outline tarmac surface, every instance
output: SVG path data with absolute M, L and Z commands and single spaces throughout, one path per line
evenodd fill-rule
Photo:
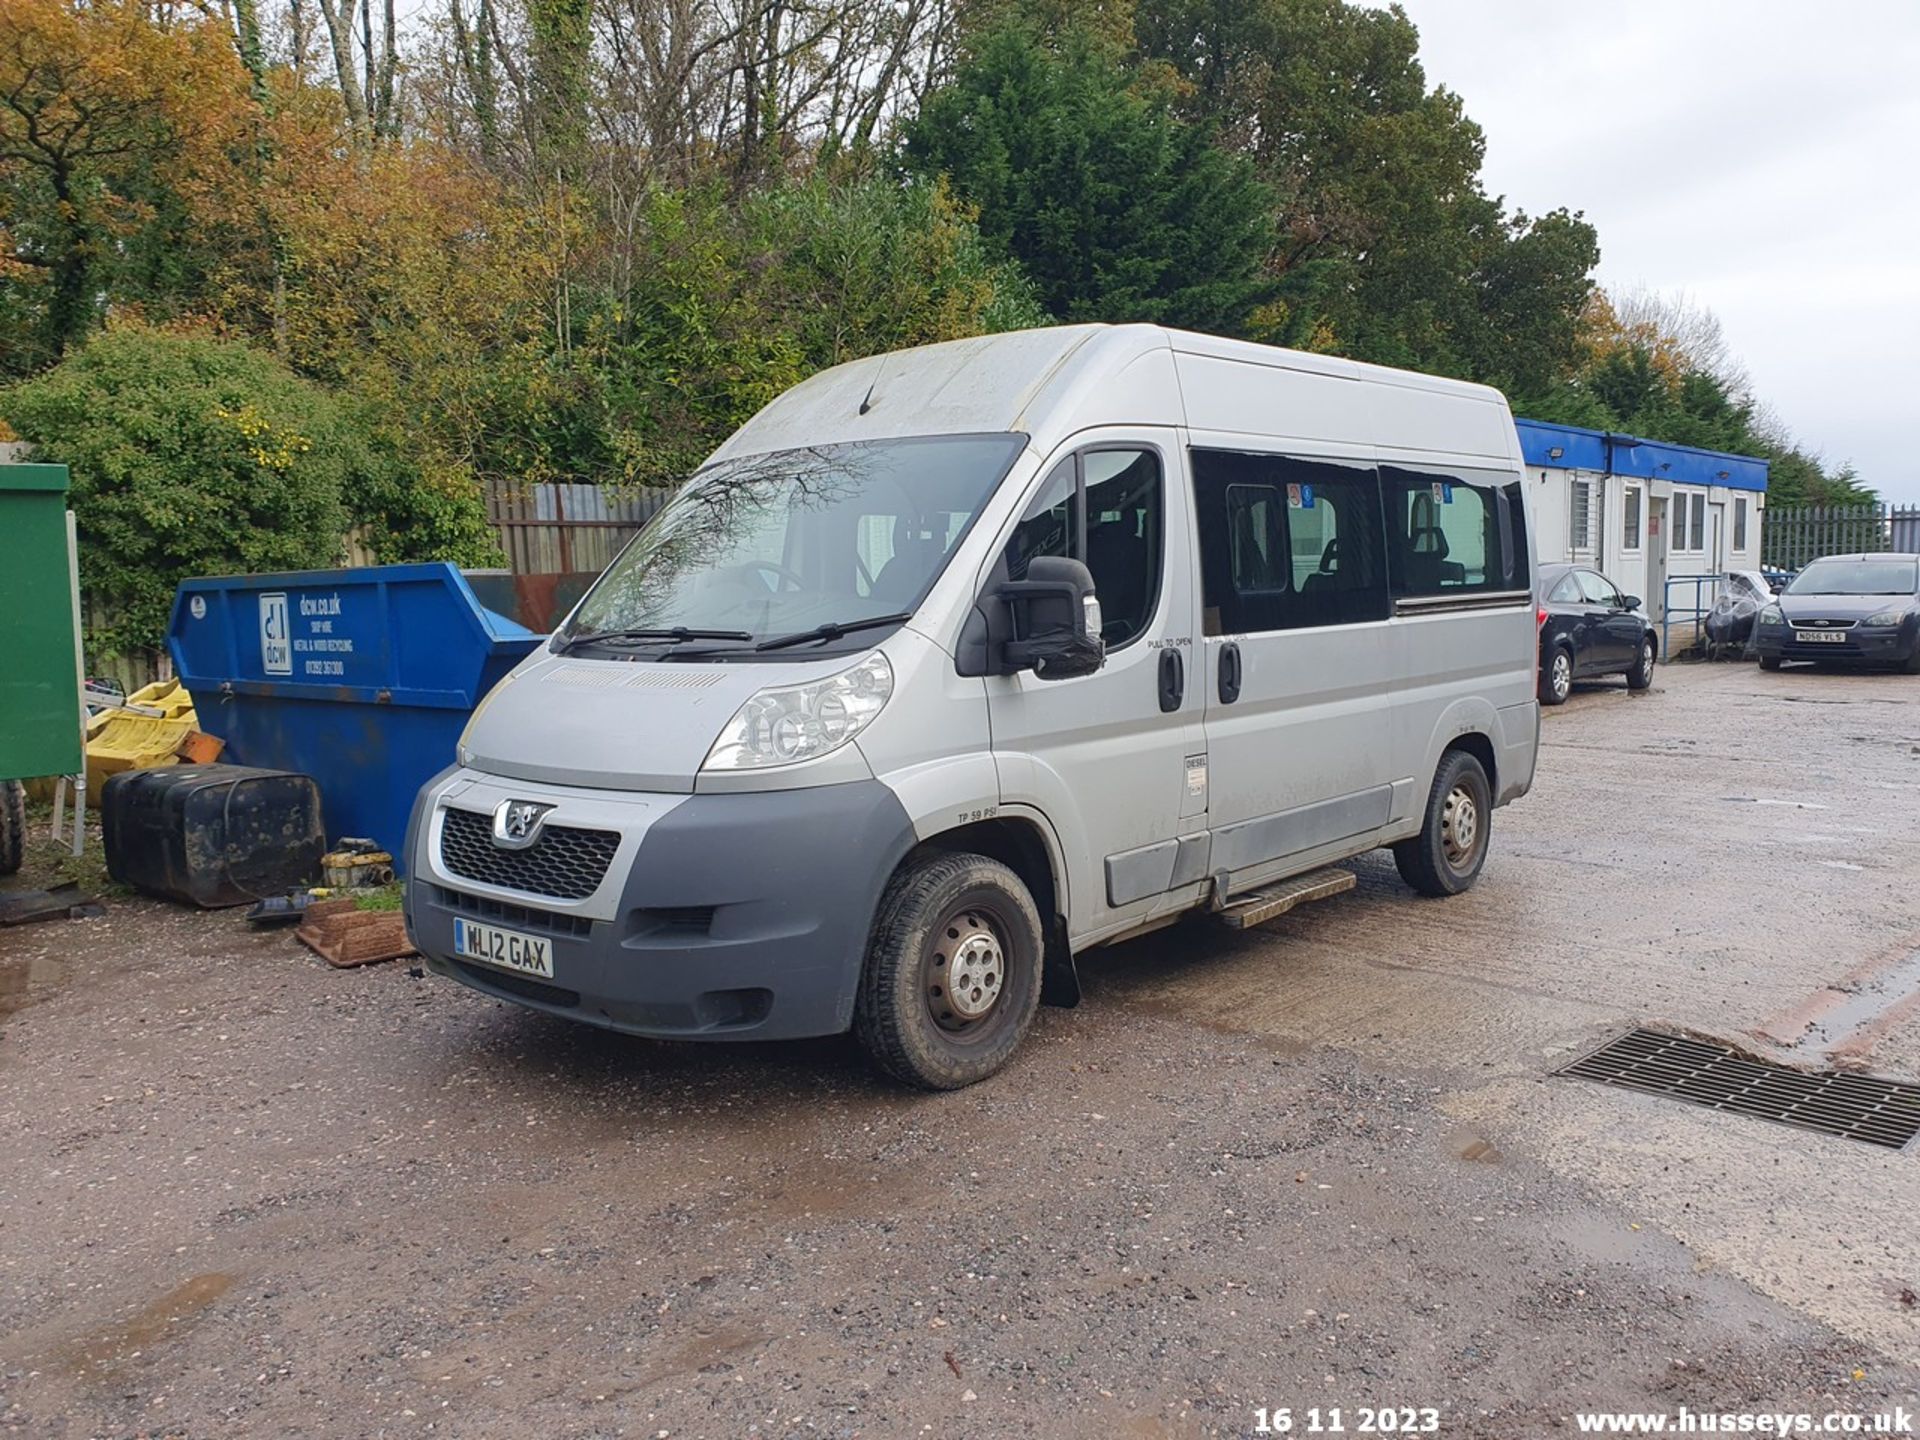
M 1535 792 L 1496 816 L 1491 861 L 1475 891 L 1445 902 L 1415 899 L 1382 854 L 1359 861 L 1360 887 L 1245 934 L 1192 923 L 1081 958 L 1085 1003 L 1046 1011 L 1008 1072 L 956 1095 L 908 1095 L 872 1077 L 847 1041 L 733 1048 L 640 1043 L 517 1010 L 396 964 L 333 972 L 289 937 L 143 900 L 114 900 L 105 918 L 0 930 L 0 1432 L 37 1436 L 1250 1436 L 1265 1406 L 1362 1434 L 1361 1408 L 1434 1409 L 1440 1436 L 1575 1434 L 1578 1411 L 1920 1411 L 1920 1158 L 1552 1074 L 1632 1025 L 1700 1032 L 1799 1065 L 1920 1078 L 1920 679 L 1726 666 L 1667 667 L 1644 697 L 1597 685 L 1548 715 Z

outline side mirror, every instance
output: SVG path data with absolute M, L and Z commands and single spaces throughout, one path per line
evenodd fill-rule
M 1010 608 L 1015 636 L 1003 646 L 1005 669 L 1010 673 L 1031 669 L 1040 680 L 1064 679 L 1094 673 L 1104 665 L 1104 644 L 1100 636 L 1099 608 L 1090 571 L 1083 562 L 1063 557 L 1041 556 L 1030 561 L 1026 579 L 1001 585 L 996 593 Z
M 1641 597 L 1630 595 L 1622 595 L 1621 600 L 1622 608 L 1629 611 L 1638 610 L 1644 602 Z

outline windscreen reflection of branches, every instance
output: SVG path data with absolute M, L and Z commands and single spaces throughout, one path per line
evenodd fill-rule
M 571 638 L 614 629 L 727 629 L 762 637 L 820 624 L 856 621 L 916 605 L 1024 442 L 1011 435 L 892 440 L 799 448 L 718 463 L 692 477 L 590 593 L 567 632 Z

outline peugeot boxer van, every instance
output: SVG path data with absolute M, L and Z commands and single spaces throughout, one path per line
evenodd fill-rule
M 1080 326 L 998 335 L 875 357 L 821 372 L 775 400 L 722 446 L 610 566 L 559 630 L 484 700 L 458 746 L 457 763 L 422 790 L 410 829 L 406 916 L 428 966 L 490 996 L 637 1035 L 714 1040 L 855 1034 L 883 1069 L 909 1084 L 950 1089 L 983 1079 L 1008 1061 L 1042 999 L 1074 1001 L 1074 956 L 1205 910 L 1244 924 L 1353 882 L 1338 862 L 1386 845 L 1413 891 L 1447 897 L 1471 886 L 1488 857 L 1493 811 L 1528 791 L 1537 754 L 1536 621 L 1521 454 L 1504 397 L 1475 385 L 1146 326 Z

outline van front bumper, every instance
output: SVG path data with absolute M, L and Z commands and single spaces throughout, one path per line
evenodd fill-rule
M 872 917 L 885 882 L 914 842 L 912 827 L 892 790 L 875 779 L 799 790 L 683 796 L 592 797 L 481 777 L 478 786 L 447 799 L 444 778 L 423 791 L 412 828 L 406 906 L 410 934 L 430 970 L 498 999 L 623 1032 L 660 1038 L 783 1039 L 840 1033 L 849 1027 Z M 555 804 L 551 824 L 580 816 L 582 805 L 612 819 L 622 837 L 603 885 L 578 902 L 476 881 L 450 867 L 441 842 L 444 809 L 474 808 L 504 789 L 517 798 Z M 462 919 L 544 938 L 551 946 L 553 976 L 539 979 L 463 957 L 455 951 L 455 923 Z M 632 819 L 620 821 L 621 803 L 632 805 Z

